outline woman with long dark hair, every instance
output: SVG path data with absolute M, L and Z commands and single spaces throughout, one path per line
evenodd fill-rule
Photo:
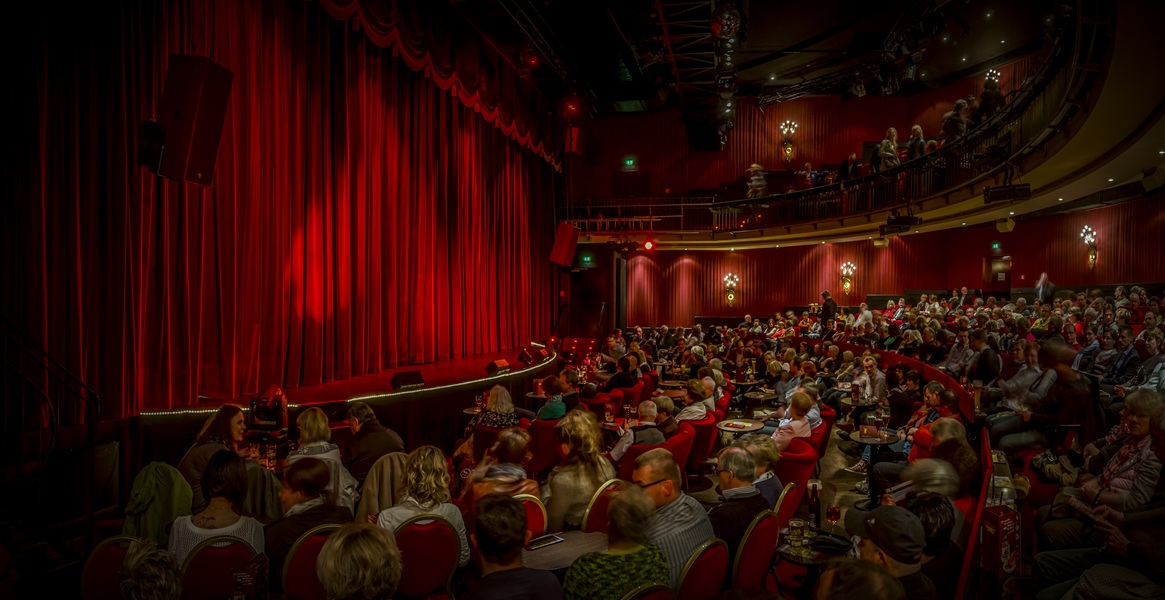
M 235 405 L 222 405 L 205 423 L 197 436 L 193 445 L 179 462 L 178 470 L 190 485 L 193 493 L 192 512 L 198 513 L 206 505 L 201 490 L 202 475 L 211 457 L 220 451 L 228 450 L 244 458 L 249 457 L 250 449 L 245 440 L 246 426 L 242 409 Z

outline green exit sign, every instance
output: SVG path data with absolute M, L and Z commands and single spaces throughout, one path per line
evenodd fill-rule
M 998 242 L 996 242 L 991 245 L 992 250 L 1000 250 L 1002 245 Z
M 623 158 L 622 167 L 623 172 L 633 172 L 639 170 L 637 156 L 635 155 L 627 155 Z

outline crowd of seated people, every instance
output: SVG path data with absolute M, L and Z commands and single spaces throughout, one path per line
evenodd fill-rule
M 414 516 L 435 514 L 451 524 L 457 535 L 456 584 L 468 597 L 615 598 L 642 583 L 680 585 L 684 567 L 698 547 L 714 539 L 725 540 L 733 554 L 755 516 L 775 508 L 785 483 L 776 474 L 783 453 L 819 434 L 830 409 L 843 414 L 858 405 L 883 410 L 897 439 L 876 457 L 841 430 L 838 446 L 857 455 L 851 471 L 867 475 L 857 490 L 878 496 L 905 481 L 913 487 L 900 506 L 848 511 L 849 532 L 860 538 L 855 555 L 875 568 L 839 562 L 817 583 L 827 594 L 843 590 L 856 577 L 897 599 L 949 597 L 934 581 L 951 581 L 957 572 L 983 466 L 967 435 L 972 426 L 959 404 L 967 386 L 978 388 L 990 443 L 1017 460 L 1038 452 L 1061 487 L 1054 503 L 1036 507 L 1036 574 L 1042 597 L 1061 597 L 1067 591 L 1096 589 L 1117 576 L 1135 582 L 1129 597 L 1162 591 L 1157 549 L 1152 542 L 1165 520 L 1165 484 L 1159 474 L 1165 442 L 1159 299 L 1138 288 L 1112 296 L 1063 292 L 1049 300 L 1003 302 L 955 289 L 946 300 L 926 295 L 911 307 L 904 298 L 877 312 L 864 305 L 850 314 L 836 307 L 827 327 L 819 315 L 774 314 L 773 319 L 747 319 L 737 327 L 638 327 L 609 335 L 606 385 L 581 384 L 573 367 L 541 381 L 547 402 L 532 414 L 534 423 L 549 420 L 558 456 L 550 469 L 531 473 L 531 420 L 519 417 L 505 388 L 495 388 L 473 423 L 501 428 L 483 457 L 473 457 L 472 426 L 463 442 L 446 449 L 423 445 L 402 456 L 398 496 L 358 524 L 345 478 L 359 482 L 380 467 L 382 457 L 405 450 L 399 435 L 380 425 L 369 406 L 353 402 L 347 413 L 352 436 L 341 449 L 330 442 L 327 416 L 318 409 L 303 410 L 297 420 L 301 443 L 278 480 L 278 519 L 266 519 L 249 508 L 256 485 L 240 409 L 226 405 L 210 418 L 176 469 L 195 495 L 187 510 L 166 524 L 166 558 L 126 561 L 124 568 L 180 568 L 200 542 L 225 534 L 235 536 L 268 557 L 272 590 L 280 590 L 284 560 L 297 538 L 319 524 L 343 525 L 328 541 L 319 562 L 319 580 L 338 597 L 350 597 L 356 589 L 394 590 L 402 573 L 393 531 Z M 761 432 L 725 440 L 713 455 L 718 502 L 699 501 L 685 490 L 695 470 L 668 446 L 692 430 L 726 418 L 726 402 L 747 370 L 777 398 Z M 581 529 L 591 499 L 621 472 L 631 474 L 607 505 L 608 550 L 584 555 L 557 577 L 521 566 L 520 550 L 530 540 L 519 495 L 545 504 L 548 532 Z M 585 400 L 635 386 L 658 375 L 653 366 L 662 359 L 678 368 L 682 396 L 647 390 L 636 402 L 638 422 L 599 427 L 605 416 Z M 1079 451 L 1060 445 L 1067 425 L 1076 425 Z M 464 470 L 451 468 L 458 447 L 470 462 Z M 919 362 L 886 361 L 894 352 Z

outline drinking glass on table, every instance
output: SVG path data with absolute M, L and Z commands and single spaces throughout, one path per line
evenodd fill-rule
M 835 497 L 829 501 L 826 512 L 826 520 L 832 525 L 837 525 L 840 519 L 840 509 L 839 500 Z
M 806 524 L 804 519 L 798 518 L 791 518 L 788 523 L 789 533 L 789 543 L 791 547 L 797 548 L 802 547 L 805 541 L 806 531 Z

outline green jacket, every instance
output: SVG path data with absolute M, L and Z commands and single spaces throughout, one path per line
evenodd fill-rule
M 121 534 L 154 541 L 161 548 L 167 547 L 168 539 L 167 526 L 178 517 L 191 514 L 192 489 L 177 469 L 163 462 L 152 462 L 139 473 L 134 481 L 130 497 L 125 510 L 126 517 Z

